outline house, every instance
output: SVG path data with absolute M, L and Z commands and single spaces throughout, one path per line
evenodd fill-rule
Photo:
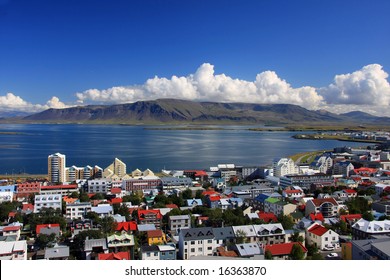
M 210 227 L 202 227 L 198 228 L 182 229 L 179 234 L 179 249 L 178 254 L 181 259 L 185 260 L 189 259 L 194 256 L 212 256 L 218 246 L 214 237 L 213 229 Z
M 2 233 L 2 236 L 15 236 L 15 241 L 17 241 L 20 239 L 21 231 L 21 225 L 7 225 L 9 226 L 0 227 L 0 233 Z
M 295 211 L 296 209 L 296 205 L 271 197 L 270 197 L 265 200 L 264 205 L 264 212 L 270 212 L 276 215 L 276 216 L 283 215 L 288 215 Z
M 330 229 L 328 229 L 321 225 L 317 223 L 314 223 L 306 229 L 306 240 L 307 244 L 313 244 L 317 246 L 320 250 L 326 250 L 330 248 L 336 248 L 339 244 L 339 236 L 337 233 Z
M 95 207 L 91 207 L 91 212 L 93 212 L 97 213 L 100 218 L 108 217 L 113 215 L 113 207 L 111 205 L 107 204 L 99 204 Z
M 324 222 L 324 218 L 321 212 L 317 213 L 311 213 L 308 218 L 312 221 L 314 222 L 319 221 L 322 223 Z
M 110 252 L 111 251 L 115 252 L 122 251 L 126 251 L 130 252 L 132 258 L 133 256 L 134 258 L 134 249 L 135 243 L 134 236 L 126 233 L 123 233 L 119 235 L 117 234 L 112 234 L 114 235 L 107 236 L 107 246 Z
M 265 223 L 276 223 L 278 221 L 277 216 L 273 213 L 264 213 L 266 212 L 260 213 L 261 212 L 257 213 L 258 218 L 261 220 Z
M 147 231 L 147 236 L 148 244 L 150 245 L 154 245 L 165 244 L 166 242 L 166 238 L 165 234 L 162 230 L 158 229 L 154 230 Z
M 69 257 L 69 247 L 67 246 L 54 246 L 56 247 L 49 248 L 45 248 L 45 250 L 44 259 L 49 260 L 67 260 Z
M 263 259 L 264 258 L 263 254 L 261 249 L 257 243 L 243 243 L 239 244 L 234 244 L 232 248 L 237 254 L 239 257 L 244 258 L 252 258 L 256 256 L 261 259 Z
M 193 198 L 194 199 L 187 199 L 186 202 L 187 206 L 190 207 L 202 206 L 203 204 L 203 203 L 201 199 L 197 199 Z
M 0 243 L 0 260 L 27 260 L 27 241 L 25 240 L 20 240 L 18 241 L 6 241 L 8 242 L 2 241 Z
M 141 259 L 144 260 L 158 260 L 160 259 L 159 254 L 160 253 L 159 249 L 157 245 L 144 245 L 140 247 Z
M 146 209 L 148 210 L 138 210 L 138 224 L 151 224 L 155 225 L 156 228 L 159 229 L 161 228 L 162 220 L 162 215 L 160 211 L 155 209 L 150 209 L 152 210 Z
M 349 199 L 357 197 L 358 194 L 356 190 L 350 189 L 345 189 L 341 192 L 344 192 L 347 196 L 348 200 Z
M 379 201 L 371 204 L 373 210 L 378 211 L 376 212 L 382 213 L 387 216 L 390 216 L 390 201 Z
M 118 252 L 116 253 L 99 253 L 98 256 L 98 260 L 130 260 L 130 253 L 128 252 Z
M 173 244 L 168 244 L 166 245 L 159 245 L 157 246 L 159 250 L 159 259 L 162 260 L 176 260 L 176 246 Z
M 106 238 L 103 238 L 99 239 L 86 239 L 84 245 L 85 260 L 91 260 L 98 259 L 98 254 L 101 253 L 107 253 L 109 252 Z
M 314 199 L 307 201 L 305 209 L 305 213 L 307 217 L 309 215 L 312 213 L 316 214 L 321 212 L 324 218 L 328 218 L 337 216 L 338 212 L 339 205 L 335 199 L 333 198 L 325 198 L 323 199 Z
M 348 214 L 346 215 L 340 215 L 340 220 L 346 223 L 348 228 L 351 228 L 353 224 L 354 224 L 359 220 L 362 218 L 362 214 Z
M 352 225 L 351 230 L 352 228 L 352 233 L 353 239 L 368 239 L 373 238 L 376 236 L 381 235 L 390 234 L 390 220 L 376 221 L 368 221 L 362 218 Z
M 282 194 L 283 198 L 294 199 L 299 199 L 305 196 L 304 192 L 302 190 L 298 189 L 286 189 L 282 191 Z
M 254 230 L 256 234 L 256 238 L 255 241 L 263 247 L 266 245 L 269 245 L 283 243 L 285 239 L 285 231 L 281 223 L 272 223 L 270 224 L 253 225 Z
M 172 233 L 176 233 L 179 230 L 185 228 L 191 228 L 191 216 L 189 215 L 173 215 L 168 217 L 168 224 L 170 229 Z
M 304 254 L 304 258 L 306 258 L 308 250 L 306 248 L 302 243 L 298 242 L 292 242 L 288 243 L 285 243 L 269 245 L 265 246 L 264 252 L 268 252 L 267 251 L 271 254 L 273 260 L 285 260 L 290 259 L 290 256 L 294 245 L 298 245 L 300 247 Z
M 116 223 L 116 226 L 115 231 L 120 232 L 128 233 L 131 234 L 137 230 L 137 226 L 136 222 L 132 221 L 128 222 L 122 222 Z
M 36 226 L 36 232 L 37 236 L 41 234 L 51 235 L 53 233 L 57 236 L 55 237 L 59 237 L 60 233 L 61 233 L 60 226 L 59 224 L 41 224 Z
M 217 244 L 222 245 L 226 245 L 229 243 L 234 243 L 235 239 L 235 236 L 233 228 L 230 226 L 226 227 L 218 227 L 212 228 L 214 236 L 214 240 L 215 239 Z

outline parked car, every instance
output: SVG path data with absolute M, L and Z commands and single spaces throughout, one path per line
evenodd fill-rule
M 338 254 L 336 253 L 331 253 L 326 256 L 328 258 L 338 258 Z

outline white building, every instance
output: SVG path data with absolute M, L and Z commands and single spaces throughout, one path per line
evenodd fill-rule
M 178 230 L 191 228 L 191 216 L 189 215 L 175 215 L 173 216 L 169 216 L 169 226 L 172 233 L 176 233 Z
M 306 229 L 306 240 L 307 244 L 313 244 L 317 246 L 318 248 L 322 250 L 338 248 L 339 246 L 339 236 L 337 233 L 330 229 L 328 229 L 321 225 L 317 223 L 314 223 Z
M 48 172 L 49 180 L 54 183 L 61 183 L 66 181 L 66 159 L 65 155 L 58 153 L 54 153 L 56 154 L 49 155 L 48 158 Z
M 111 181 L 112 180 L 104 178 L 100 179 L 88 180 L 88 193 L 106 193 L 110 190 L 112 186 Z
M 12 202 L 13 200 L 13 194 L 15 194 L 11 191 L 1 191 L 0 194 L 0 203 L 7 202 L 5 201 Z
M 299 166 L 295 164 L 295 163 L 292 159 L 288 158 L 277 158 L 279 159 L 275 159 L 273 163 L 273 176 L 280 177 L 290 174 L 299 174 L 300 170 L 299 171 Z
M 92 208 L 90 203 L 75 203 L 73 204 L 67 204 L 66 207 L 66 218 L 71 219 L 82 219 L 85 217 L 86 213 L 90 212 Z
M 50 195 L 36 195 L 35 198 L 34 209 L 34 213 L 38 213 L 43 208 L 63 209 L 62 208 L 62 195 L 58 194 L 52 194 L 54 195 L 48 194 Z
M 189 259 L 196 256 L 212 256 L 218 246 L 220 246 L 214 238 L 213 229 L 210 227 L 202 227 L 199 228 L 182 229 L 179 234 L 179 249 L 178 253 L 179 257 L 185 260 Z
M 20 240 L 18 241 L 6 241 L 8 242 L 2 241 L 0 243 L 0 260 L 27 260 L 27 241 L 25 240 Z

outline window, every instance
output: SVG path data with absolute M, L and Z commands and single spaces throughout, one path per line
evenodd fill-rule
M 195 252 L 195 248 L 191 248 L 191 252 Z
M 208 243 L 212 243 L 212 240 L 208 240 Z
M 198 248 L 198 252 L 202 252 L 202 248 Z
M 194 245 L 195 243 L 195 241 L 191 241 L 191 245 Z
M 328 237 L 325 237 L 325 241 L 328 241 Z

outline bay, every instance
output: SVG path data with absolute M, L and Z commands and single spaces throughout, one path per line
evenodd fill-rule
M 128 173 L 137 168 L 143 170 L 147 168 L 157 172 L 163 169 L 206 169 L 221 163 L 230 163 L 247 166 L 271 164 L 273 159 L 277 157 L 284 157 L 306 151 L 331 150 L 335 147 L 345 146 L 356 147 L 365 145 L 360 143 L 331 140 L 300 140 L 290 137 L 297 132 L 279 131 L 249 131 L 248 128 L 255 128 L 259 126 L 218 126 L 216 130 L 170 130 L 156 129 L 152 126 L 96 125 L 83 125 L 71 124 L 67 125 L 45 124 L 0 124 L 0 132 L 17 132 L 0 134 L 0 174 L 15 174 L 19 173 L 42 174 L 47 174 L 47 159 L 48 155 L 58 152 L 66 155 L 66 166 L 75 165 L 81 167 L 88 165 L 92 166 L 97 165 L 104 168 L 111 164 L 115 156 L 126 163 Z

